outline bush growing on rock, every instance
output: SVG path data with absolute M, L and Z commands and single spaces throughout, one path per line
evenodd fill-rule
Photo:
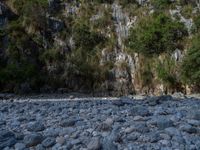
M 168 55 L 164 57 L 162 61 L 158 60 L 156 68 L 157 75 L 159 80 L 164 84 L 166 92 L 167 93 L 168 93 L 170 89 L 172 91 L 170 92 L 181 91 L 182 89 L 181 85 L 182 85 L 180 78 L 180 74 L 176 71 L 180 69 L 178 64 L 169 56 Z
M 200 84 L 199 86 L 200 80 L 200 42 L 199 44 L 200 38 L 200 34 L 199 34 L 194 37 L 193 37 L 191 46 L 188 50 L 186 55 L 183 60 L 182 67 L 182 76 L 183 78 L 186 83 L 195 85 L 199 88 L 200 88 Z
M 81 48 L 85 50 L 86 51 L 90 51 L 97 45 L 103 42 L 104 41 L 104 37 L 100 34 L 98 32 L 92 31 L 90 30 L 89 26 L 85 25 L 87 24 L 81 23 L 79 24 L 75 24 L 74 26 L 73 33 L 74 41 L 77 47 L 77 48 Z
M 40 30 L 40 32 L 43 28 L 43 31 L 46 27 L 46 17 L 48 4 L 48 0 L 28 0 L 30 1 L 23 0 L 17 1 L 19 0 L 15 0 L 11 2 L 14 7 L 16 12 L 19 16 L 20 21 L 24 24 L 22 25 L 26 27 L 31 27 L 30 30 L 32 27 L 32 32 L 31 30 L 28 31 L 34 33 L 38 30 Z
M 200 15 L 196 16 L 195 15 L 194 19 L 193 32 L 196 33 L 200 31 Z
M 139 21 L 139 22 L 136 27 L 131 29 L 128 41 L 128 44 L 129 48 L 133 50 L 134 52 L 141 53 L 147 56 L 156 55 L 158 55 L 165 52 L 167 53 L 172 52 L 176 48 L 180 46 L 180 43 L 183 38 L 187 33 L 186 29 L 185 29 L 184 25 L 176 21 L 174 21 L 169 17 L 163 13 L 159 14 L 155 14 L 148 17 Z
M 151 1 L 153 6 L 157 9 L 163 9 L 170 5 L 172 2 L 171 0 L 153 0 Z

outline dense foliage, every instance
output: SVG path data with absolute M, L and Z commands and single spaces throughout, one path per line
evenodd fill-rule
M 185 29 L 184 25 L 176 21 L 174 21 L 169 17 L 162 13 L 160 14 L 152 15 L 147 18 L 142 19 L 137 25 L 136 27 L 132 28 L 128 41 L 129 41 L 129 47 L 135 51 L 136 52 L 141 53 L 148 56 L 153 55 L 158 55 L 165 52 L 171 52 L 177 48 L 178 47 L 180 47 L 181 41 L 186 34 L 187 32 Z
M 200 35 L 199 34 L 194 37 L 193 37 L 192 41 L 192 45 L 191 46 L 187 52 L 187 53 L 183 61 L 182 68 L 182 73 L 184 80 L 185 78 L 186 83 L 192 84 L 198 86 L 199 86 L 200 80 L 200 42 L 199 44 L 200 39 Z

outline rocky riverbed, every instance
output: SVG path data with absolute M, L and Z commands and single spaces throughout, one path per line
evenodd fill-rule
M 44 99 L 41 101 L 32 100 L 12 101 L 0 101 L 0 149 L 7 150 L 13 150 L 11 149 L 22 150 L 30 149 L 37 150 L 72 150 L 130 150 L 169 150 L 173 149 L 182 150 L 200 150 L 200 100 L 195 98 L 179 99 L 175 99 L 170 96 L 157 97 L 145 98 L 142 100 L 131 99 L 126 97 L 115 99 L 104 99 L 98 98 L 94 100 L 90 99 L 78 100 L 69 100 L 57 99 L 49 101 Z

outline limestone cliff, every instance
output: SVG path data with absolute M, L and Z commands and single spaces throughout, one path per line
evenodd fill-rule
M 2 70 L 11 62 L 16 64 L 10 68 L 20 68 L 24 67 L 20 73 L 26 72 L 22 81 L 13 75 L 3 74 L 2 76 L 8 76 L 5 80 L 9 78 L 16 78 L 16 81 L 10 80 L 5 86 L 5 81 L 0 81 L 0 87 L 2 91 L 16 91 L 29 92 L 36 89 L 40 92 L 53 92 L 58 91 L 62 92 L 73 91 L 90 91 L 104 94 L 107 93 L 114 95 L 120 95 L 134 93 L 138 93 L 155 94 L 179 91 L 186 92 L 186 85 L 177 82 L 176 88 L 170 87 L 164 82 L 160 80 L 155 70 L 154 65 L 158 61 L 163 62 L 165 55 L 161 55 L 155 59 L 148 59 L 133 51 L 133 53 L 127 46 L 127 40 L 130 34 L 130 29 L 134 27 L 140 19 L 151 14 L 155 13 L 157 5 L 153 5 L 153 0 L 144 0 L 120 1 L 114 0 L 102 1 L 96 0 L 92 1 L 77 0 L 73 1 L 67 0 L 34 0 L 29 3 L 23 0 L 20 3 L 14 0 L 5 0 L 0 2 L 0 28 L 2 33 L 0 37 L 1 43 L 0 49 L 1 65 Z M 189 1 L 169 0 L 170 6 L 164 10 L 171 18 L 184 24 L 188 31 L 188 38 L 192 37 L 194 24 L 193 19 L 193 15 L 198 15 L 200 3 L 198 0 Z M 187 42 L 182 49 L 178 48 L 172 50 L 171 57 L 175 65 L 180 63 L 187 49 Z M 152 76 L 148 78 L 148 84 L 145 84 L 141 74 L 147 64 L 152 64 L 151 68 Z M 29 66 L 23 65 L 23 63 L 30 64 Z M 28 70 L 33 67 L 35 70 Z M 179 74 L 175 71 L 177 76 Z

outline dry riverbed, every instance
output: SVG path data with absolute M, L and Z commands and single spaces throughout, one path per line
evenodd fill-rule
M 77 98 L 70 96 L 66 97 L 52 98 L 48 97 L 35 97 L 1 100 L 0 105 L 0 149 L 10 150 L 14 149 L 19 150 L 33 149 L 40 150 L 46 149 L 59 150 L 97 150 L 101 149 L 106 150 L 131 150 L 146 149 L 169 150 L 173 149 L 200 150 L 200 100 L 196 98 L 192 98 L 177 99 L 170 96 L 152 97 L 144 97 L 144 99 L 139 98 L 140 100 L 132 99 L 127 97 L 117 98 L 94 98 L 90 97 L 82 98 L 81 97 Z

